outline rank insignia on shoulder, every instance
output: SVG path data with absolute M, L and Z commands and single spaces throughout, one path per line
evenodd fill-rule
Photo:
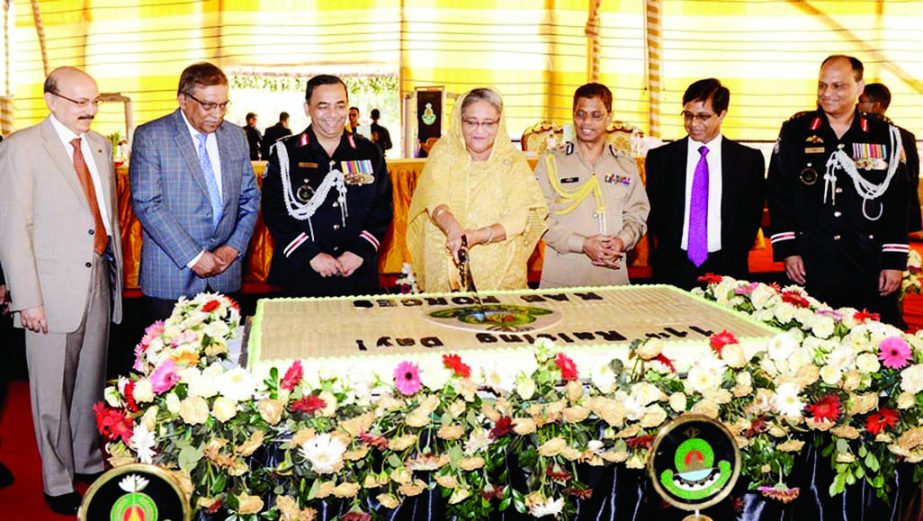
M 806 143 L 819 144 L 824 143 L 824 140 L 819 136 L 815 135 L 811 135 L 806 138 Z
M 312 162 L 298 162 L 297 166 L 300 168 L 318 168 L 318 163 Z
M 619 184 L 629 186 L 631 182 L 631 180 L 629 176 L 622 175 L 618 174 L 606 174 L 604 177 L 604 181 L 608 183 L 615 184 Z
M 341 165 L 344 175 L 345 181 L 347 185 L 362 185 L 374 183 L 374 171 L 371 160 L 357 160 L 355 161 L 342 161 Z

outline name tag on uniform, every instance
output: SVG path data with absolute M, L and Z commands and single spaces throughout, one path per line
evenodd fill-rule
M 362 185 L 374 183 L 374 171 L 371 160 L 357 160 L 355 161 L 341 161 L 341 168 L 344 174 L 344 180 L 347 185 Z
M 825 148 L 823 147 L 806 147 L 804 153 L 807 154 L 825 153 Z
M 563 178 L 559 181 L 562 183 L 575 183 L 579 181 L 579 177 L 569 177 L 567 178 Z
M 310 162 L 298 162 L 297 166 L 300 168 L 318 168 L 318 163 Z

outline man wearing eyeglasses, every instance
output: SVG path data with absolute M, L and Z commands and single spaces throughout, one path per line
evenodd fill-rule
M 111 146 L 109 140 L 89 129 L 100 104 L 97 82 L 82 70 L 64 66 L 51 72 L 44 83 L 44 100 L 51 114 L 39 124 L 16 132 L 0 145 L 0 261 L 5 273 L 15 326 L 24 328 L 33 422 L 41 458 L 45 501 L 55 513 L 74 515 L 82 498 L 74 490 L 74 481 L 91 481 L 104 469 L 92 406 L 103 398 L 110 321 L 121 322 L 122 257 Z
M 693 82 L 684 92 L 682 116 L 687 137 L 649 151 L 646 161 L 647 192 L 652 206 L 649 218 L 652 274 L 655 282 L 669 284 L 685 289 L 694 288 L 699 277 L 707 273 L 725 274 L 738 278 L 748 278 L 748 253 L 756 237 L 764 206 L 764 161 L 762 153 L 722 136 L 721 126 L 727 114 L 730 94 L 718 79 L 710 78 Z
M 180 107 L 170 114 L 140 126 L 135 133 L 130 164 L 130 176 L 133 207 L 143 229 L 140 286 L 147 299 L 151 320 L 168 318 L 177 299 L 206 291 L 233 293 L 241 288 L 242 261 L 256 222 L 260 197 L 250 160 L 247 140 L 242 128 L 224 120 L 228 104 L 228 82 L 224 73 L 215 65 L 203 62 L 186 67 L 180 78 L 177 98 Z
M 567 143 L 548 152 L 539 159 L 535 172 L 549 207 L 548 230 L 544 237 L 546 247 L 540 287 L 560 287 L 618 285 L 629 283 L 625 254 L 633 248 L 645 232 L 649 205 L 635 160 L 614 148 L 607 140 L 607 129 L 612 119 L 612 93 L 605 85 L 590 83 L 577 88 L 573 100 L 573 117 L 576 141 Z
M 847 306 L 879 313 L 882 321 L 897 325 L 901 320 L 897 304 L 897 294 L 908 260 L 908 178 L 899 129 L 886 121 L 868 117 L 857 110 L 857 102 L 864 89 L 862 61 L 850 56 L 832 55 L 821 64 L 817 86 L 817 109 L 796 114 L 782 126 L 770 163 L 768 182 L 768 198 L 772 229 L 771 241 L 775 260 L 784 262 L 786 274 L 791 281 L 804 286 L 810 295 L 834 307 Z
M 379 290 L 378 253 L 393 214 L 391 181 L 381 149 L 365 137 L 345 130 L 348 110 L 348 92 L 342 80 L 335 76 L 318 74 L 307 82 L 305 112 L 312 122 L 302 133 L 279 139 L 271 148 L 263 186 L 263 218 L 273 238 L 275 246 L 269 277 L 270 282 L 279 286 L 290 296 L 334 296 L 376 294 Z

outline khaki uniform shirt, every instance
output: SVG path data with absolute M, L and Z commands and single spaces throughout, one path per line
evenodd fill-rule
M 623 255 L 618 269 L 594 266 L 588 256 L 583 253 L 584 237 L 600 234 L 600 222 L 596 215 L 596 199 L 591 192 L 573 211 L 562 215 L 557 212 L 568 206 L 567 201 L 560 201 L 548 178 L 547 155 L 553 157 L 558 183 L 565 192 L 575 191 L 594 176 L 598 179 L 605 205 L 606 233 L 621 238 L 626 251 L 631 250 L 646 231 L 646 221 L 649 210 L 649 203 L 635 160 L 609 145 L 595 165 L 591 165 L 575 144 L 569 142 L 542 155 L 536 166 L 535 172 L 549 207 L 548 230 L 544 237 L 546 247 L 540 287 L 602 286 L 628 284 L 627 259 Z

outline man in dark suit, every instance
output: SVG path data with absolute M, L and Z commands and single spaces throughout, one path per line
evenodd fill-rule
M 140 287 L 148 302 L 151 321 L 169 317 L 177 299 L 182 296 L 191 297 L 206 290 L 228 293 L 239 291 L 242 279 L 242 261 L 255 225 L 260 197 L 248 152 L 247 140 L 241 127 L 223 120 L 229 103 L 227 76 L 215 65 L 203 62 L 191 65 L 182 72 L 178 88 L 178 109 L 167 115 L 137 127 L 130 164 L 130 183 L 133 208 L 142 226 L 143 236 L 140 271 Z
M 262 140 L 261 158 L 268 161 L 270 156 L 270 148 L 278 139 L 293 134 L 289 127 L 289 120 L 290 116 L 288 112 L 284 111 L 280 113 L 278 122 L 265 130 Z
M 257 161 L 261 159 L 262 138 L 260 133 L 256 127 L 257 123 L 257 115 L 252 112 L 248 112 L 245 117 L 246 125 L 243 127 L 248 141 L 250 159 L 253 161 Z
M 920 232 L 923 228 L 923 222 L 918 191 L 919 183 L 919 156 L 915 135 L 902 127 L 897 127 L 900 133 L 904 155 L 903 161 L 907 166 L 907 172 L 909 179 L 909 184 L 908 232 Z M 877 116 L 888 122 L 891 120 L 885 115 L 891 101 L 891 93 L 886 85 L 879 83 L 870 83 L 865 85 L 863 92 L 859 97 L 858 111 Z
M 698 80 L 688 87 L 683 97 L 683 118 L 688 137 L 650 151 L 646 159 L 647 192 L 650 203 L 648 226 L 651 243 L 651 262 L 654 280 L 687 289 L 694 287 L 699 276 L 709 272 L 741 278 L 748 278 L 748 254 L 758 230 L 764 203 L 764 160 L 761 153 L 722 136 L 720 127 L 727 114 L 730 92 L 715 78 Z

